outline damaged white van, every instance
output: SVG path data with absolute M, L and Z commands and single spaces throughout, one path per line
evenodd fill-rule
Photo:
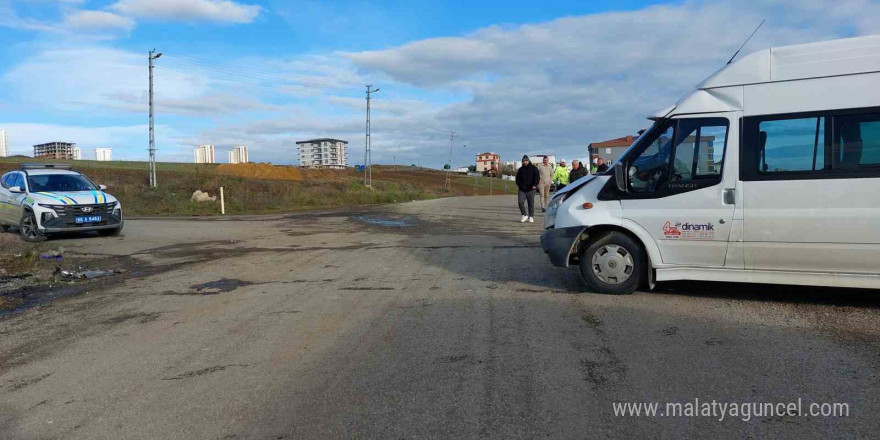
M 584 177 L 560 190 L 552 200 L 546 214 L 541 244 L 555 266 L 578 265 L 586 281 L 600 292 L 624 294 L 655 281 L 702 280 L 868 288 L 880 288 L 880 36 L 863 37 L 768 49 L 752 53 L 714 73 L 675 105 L 649 118 L 656 122 L 621 157 L 612 169 L 601 175 Z

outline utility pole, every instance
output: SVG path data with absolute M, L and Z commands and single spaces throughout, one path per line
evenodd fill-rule
M 157 188 L 157 183 L 155 153 L 154 122 L 154 97 L 153 74 L 154 64 L 153 66 L 153 61 L 161 57 L 162 53 L 156 53 L 155 48 L 148 53 L 149 77 L 149 172 L 150 176 L 149 179 L 151 188 Z
M 452 162 L 452 154 L 453 152 L 454 138 L 458 135 L 454 132 L 450 132 L 450 147 L 449 154 L 448 167 L 446 171 L 445 188 L 447 191 L 451 189 L 451 185 L 450 174 L 452 165 L 451 160 Z
M 371 162 L 371 133 L 370 108 L 371 94 L 379 91 L 379 88 L 373 89 L 371 84 L 366 84 L 366 112 L 365 157 L 364 162 L 365 166 L 364 171 L 365 174 L 364 179 L 364 185 L 370 187 L 372 183 Z

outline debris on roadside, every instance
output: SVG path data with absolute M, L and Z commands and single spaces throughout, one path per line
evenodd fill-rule
M 65 250 L 62 246 L 54 250 L 50 250 L 40 255 L 40 259 L 53 260 L 63 260 L 63 254 Z
M 112 276 L 118 274 L 124 273 L 126 270 L 118 269 L 113 270 L 101 269 L 84 269 L 80 267 L 79 270 L 64 270 L 59 267 L 53 272 L 56 277 L 62 280 L 75 280 L 92 279 Z

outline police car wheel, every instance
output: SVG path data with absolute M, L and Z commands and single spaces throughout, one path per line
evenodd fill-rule
M 647 261 L 644 251 L 639 243 L 625 234 L 615 231 L 611 231 L 601 235 L 592 240 L 580 258 L 580 267 L 583 278 L 600 293 L 613 294 L 629 294 L 636 290 L 641 285 L 645 275 Z
M 36 219 L 32 211 L 25 211 L 19 225 L 19 232 L 22 239 L 28 242 L 38 242 L 46 240 L 46 235 L 39 231 Z

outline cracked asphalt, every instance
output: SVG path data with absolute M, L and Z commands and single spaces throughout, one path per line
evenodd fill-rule
M 584 286 L 576 270 L 552 268 L 539 246 L 540 224 L 520 224 L 514 196 L 443 199 L 372 208 L 267 216 L 202 219 L 129 219 L 123 237 L 59 239 L 69 253 L 124 259 L 132 271 L 80 293 L 0 319 L 0 439 L 149 439 L 492 438 L 503 439 L 566 438 L 876 438 L 880 392 L 877 369 L 880 364 L 880 295 L 872 291 L 708 283 L 672 283 L 624 297 L 597 295 Z M 731 417 L 623 417 L 614 415 L 614 402 L 694 402 L 704 402 L 847 403 L 849 417 L 778 416 Z

